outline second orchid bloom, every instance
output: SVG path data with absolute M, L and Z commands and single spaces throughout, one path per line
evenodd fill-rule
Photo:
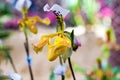
M 21 26 L 19 26 L 21 30 L 23 30 L 27 28 L 28 29 L 33 33 L 35 34 L 39 31 L 37 31 L 37 26 L 36 28 L 37 23 L 41 23 L 47 25 L 51 24 L 50 23 L 50 22 L 49 18 L 45 18 L 43 19 L 38 16 L 29 17 L 27 16 L 28 14 L 28 10 L 31 5 L 30 3 L 32 3 L 28 0 L 25 0 L 20 3 L 24 5 L 21 5 L 21 7 L 19 10 L 19 6 L 16 5 L 16 9 L 20 11 L 22 13 L 22 17 L 24 18 L 18 20 L 18 24 Z M 19 0 L 19 1 L 20 1 L 21 0 Z M 19 2 L 18 3 L 19 5 Z
M 51 24 L 50 23 L 50 20 L 48 18 L 42 19 L 38 16 L 33 16 L 35 17 L 27 17 L 19 20 L 18 23 L 20 26 L 19 26 L 22 31 L 25 27 L 26 26 L 32 33 L 36 34 L 38 32 L 37 29 L 36 24 L 37 26 L 37 22 L 47 25 Z

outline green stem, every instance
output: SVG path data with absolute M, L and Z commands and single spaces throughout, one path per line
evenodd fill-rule
M 61 76 L 62 80 L 65 80 L 65 76 L 63 75 Z
M 59 56 L 59 60 L 61 65 L 63 65 L 63 62 L 61 56 Z M 65 76 L 63 75 L 61 75 L 61 80 L 65 80 Z
M 24 44 L 26 52 L 27 57 L 29 57 L 30 56 L 29 51 L 29 44 L 27 34 L 27 33 L 24 29 L 24 33 L 26 41 Z M 31 79 L 32 80 L 34 80 L 32 69 L 30 64 L 28 64 L 29 71 Z
M 8 55 L 9 59 L 14 71 L 15 71 L 16 74 L 17 72 L 17 71 L 12 59 L 11 55 L 8 53 Z
M 76 80 L 74 72 L 72 66 L 71 62 L 71 58 L 69 56 L 68 61 L 69 65 L 73 78 L 73 80 Z

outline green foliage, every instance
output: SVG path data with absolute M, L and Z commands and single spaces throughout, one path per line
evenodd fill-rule
M 79 72 L 85 75 L 86 75 L 86 73 L 85 69 L 84 69 L 78 65 L 74 65 L 73 67 L 75 71 Z
M 7 4 L 7 2 L 6 4 L 4 0 L 0 0 L 0 17 L 2 15 L 11 14 L 10 5 Z
M 87 23 L 92 24 L 95 22 L 95 15 L 96 13 L 99 9 L 99 7 L 96 1 L 97 0 L 82 0 L 82 8 L 86 14 L 87 16 Z
M 112 70 L 115 76 L 117 76 L 117 74 L 120 74 L 120 68 L 116 68 L 118 67 L 114 68 L 112 69 L 114 70 Z
M 103 58 L 104 57 L 106 59 L 108 59 L 110 52 L 110 51 L 106 44 L 105 43 L 102 47 Z
M 73 29 L 70 35 L 71 39 L 71 45 L 73 48 L 74 44 L 74 31 Z
M 0 30 L 0 39 L 4 39 L 10 36 L 10 33 L 7 32 L 3 30 Z
M 80 8 L 80 0 L 73 0 L 75 1 L 71 0 L 66 0 L 66 4 L 71 11 L 73 11 Z M 68 3 L 70 4 L 67 4 Z
M 49 80 L 55 80 L 55 75 L 53 71 L 52 71 L 50 75 L 50 76 Z
M 2 46 L 4 45 L 0 46 L 0 51 L 8 51 L 12 50 L 12 48 L 8 46 Z
M 0 76 L 0 80 L 11 80 L 9 77 L 2 75 Z
M 0 46 L 0 55 L 2 55 L 2 57 L 0 58 L 2 58 L 0 62 L 4 60 L 6 60 L 8 63 L 8 59 L 9 61 L 11 57 L 10 58 L 10 54 L 9 51 L 13 48 L 6 46 Z
M 111 27 L 107 29 L 106 33 L 109 32 L 110 34 L 110 40 L 111 42 L 115 42 L 116 41 L 114 29 Z

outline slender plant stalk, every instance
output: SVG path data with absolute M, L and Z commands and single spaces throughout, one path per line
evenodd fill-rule
M 63 75 L 61 76 L 62 80 L 65 80 L 65 76 Z
M 17 73 L 17 71 L 12 59 L 11 55 L 8 53 L 8 56 L 11 64 L 15 73 Z
M 61 65 L 63 65 L 63 62 L 61 56 L 59 56 L 59 60 Z M 61 80 L 65 80 L 65 76 L 63 75 L 61 75 Z
M 73 78 L 73 80 L 76 80 L 74 72 L 72 66 L 71 62 L 71 58 L 69 56 L 68 61 L 69 65 Z
M 24 44 L 26 52 L 27 57 L 29 57 L 30 56 L 29 51 L 29 44 L 27 34 L 27 33 L 24 29 L 24 33 L 26 41 Z M 31 80 L 34 80 L 32 69 L 30 64 L 28 63 L 29 72 L 30 74 Z

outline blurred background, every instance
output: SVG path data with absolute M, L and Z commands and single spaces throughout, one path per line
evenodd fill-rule
M 116 76 L 112 71 L 114 72 L 113 68 L 119 68 L 120 66 L 120 46 L 119 48 L 120 40 L 120 31 L 119 33 L 120 27 L 119 29 L 120 21 L 119 23 L 120 16 L 119 18 L 120 13 L 119 9 L 120 5 L 120 1 L 118 0 L 31 0 L 32 4 L 28 12 L 28 16 L 33 17 L 31 16 L 36 16 L 36 15 L 43 19 L 44 18 L 49 18 L 51 23 L 47 26 L 43 24 L 37 24 L 38 30 L 38 34 L 36 35 L 29 33 L 29 38 L 28 36 L 29 42 L 30 53 L 32 60 L 32 64 L 31 64 L 34 77 L 34 80 L 50 80 L 50 76 L 53 69 L 59 64 L 59 60 L 58 59 L 52 62 L 48 61 L 46 57 L 46 46 L 40 54 L 36 54 L 33 50 L 32 47 L 32 43 L 35 43 L 39 41 L 41 35 L 46 34 L 54 33 L 56 29 L 57 24 L 55 15 L 51 12 L 44 12 L 43 9 L 44 5 L 48 3 L 51 6 L 55 4 L 58 4 L 64 8 L 65 8 L 71 11 L 70 12 L 64 19 L 66 24 L 65 29 L 67 31 L 72 31 L 74 28 L 74 32 L 81 45 L 77 50 L 73 52 L 72 57 L 71 57 L 74 70 L 75 70 L 76 80 L 85 80 L 86 75 L 85 75 L 83 71 L 84 69 L 87 75 L 88 75 L 95 71 L 99 69 L 97 59 L 99 58 L 101 61 L 101 65 L 111 72 L 108 72 L 114 74 L 111 76 Z M 24 44 L 25 40 L 24 33 L 19 29 L 18 20 L 22 17 L 21 13 L 14 8 L 14 6 L 18 0 L 0 0 L 0 75 L 5 75 L 9 72 L 14 72 L 13 65 L 14 64 L 18 74 L 22 76 L 23 80 L 30 80 L 29 72 L 28 70 L 25 51 Z M 68 77 L 64 80 L 72 80 L 72 77 L 68 67 L 67 72 L 66 74 L 67 76 Z M 120 76 L 117 76 L 117 79 L 112 79 L 115 80 L 120 80 Z M 104 80 L 102 79 L 92 79 L 95 80 Z M 108 69 L 108 65 L 112 67 Z M 59 77 L 57 80 L 61 79 Z M 69 66 L 66 63 L 67 67 Z M 108 79 L 103 79 L 106 80 L 110 80 Z

